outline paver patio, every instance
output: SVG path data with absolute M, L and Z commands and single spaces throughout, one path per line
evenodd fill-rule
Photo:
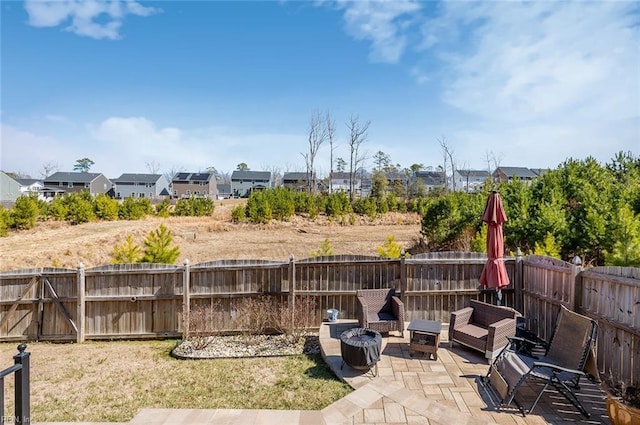
M 244 410 L 236 409 L 143 409 L 130 421 L 128 425 L 197 425 L 201 424 L 236 425 L 271 425 L 292 424 L 311 425 L 354 424 L 463 425 L 498 424 L 502 425 L 577 424 L 608 424 L 603 393 L 596 385 L 584 380 L 578 395 L 592 416 L 587 420 L 557 392 L 549 390 L 537 405 L 534 413 L 524 417 L 514 409 L 498 411 L 479 378 L 486 373 L 488 366 L 486 359 L 478 353 L 460 346 L 449 348 L 447 325 L 444 324 L 437 361 L 418 355 L 410 357 L 407 331 L 404 338 L 393 334 L 383 339 L 383 349 L 377 376 L 342 365 L 339 336 L 341 332 L 358 324 L 352 320 L 341 320 L 334 323 L 322 323 L 320 330 L 320 340 L 323 358 L 336 374 L 356 390 L 320 411 Z M 521 397 L 527 406 L 535 395 L 534 388 L 529 387 Z

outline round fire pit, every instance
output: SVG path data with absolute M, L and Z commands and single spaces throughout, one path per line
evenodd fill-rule
M 377 375 L 377 362 L 379 362 L 382 343 L 382 337 L 380 333 L 372 329 L 360 328 L 355 328 L 343 332 L 340 337 L 341 343 L 341 353 L 343 362 L 341 368 L 345 363 L 355 369 L 362 370 L 369 370 L 374 364 L 376 367 L 374 376 Z

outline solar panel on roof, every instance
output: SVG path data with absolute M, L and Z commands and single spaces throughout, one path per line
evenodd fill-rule
M 176 179 L 184 180 L 187 179 L 190 174 L 191 173 L 179 173 L 176 175 Z
M 192 180 L 204 180 L 204 181 L 208 180 L 209 176 L 209 174 L 207 173 L 198 173 L 200 174 L 195 174 L 192 176 Z

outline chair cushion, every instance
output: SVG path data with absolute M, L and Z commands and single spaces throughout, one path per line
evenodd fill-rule
M 488 335 L 488 330 L 473 324 L 467 324 L 455 330 L 455 334 L 454 339 L 459 342 L 484 352 L 486 348 L 486 343 Z
M 393 314 L 384 312 L 373 312 L 368 314 L 367 319 L 369 323 L 375 322 L 388 321 L 396 321 L 397 319 Z

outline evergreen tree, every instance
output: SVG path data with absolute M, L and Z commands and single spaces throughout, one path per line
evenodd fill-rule
M 157 230 L 150 232 L 144 241 L 144 254 L 140 262 L 151 263 L 174 264 L 180 253 L 180 249 L 176 246 L 172 246 L 173 238 L 171 231 L 162 223 Z

